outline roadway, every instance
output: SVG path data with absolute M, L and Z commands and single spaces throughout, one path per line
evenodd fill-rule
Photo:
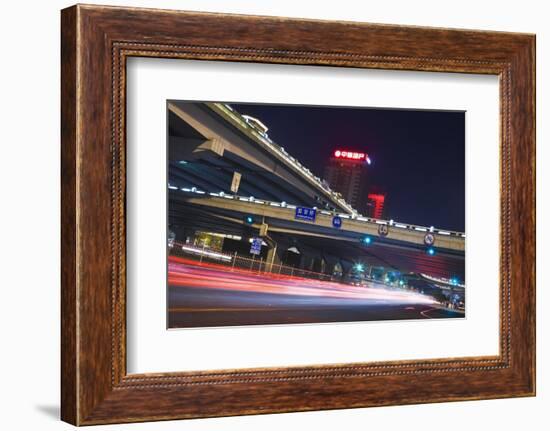
M 379 285 L 355 286 L 333 282 L 253 272 L 237 269 L 231 270 L 224 266 L 213 264 L 199 265 L 192 260 L 170 258 L 168 272 L 168 328 L 228 326 L 263 324 L 314 323 L 386 320 L 442 318 L 457 318 L 464 317 L 463 313 L 442 309 L 432 298 L 409 291 L 387 289 Z

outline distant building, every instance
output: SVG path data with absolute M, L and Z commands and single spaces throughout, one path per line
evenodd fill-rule
M 361 214 L 366 214 L 368 209 L 368 184 L 367 180 L 368 168 L 370 164 L 370 159 L 367 153 L 344 150 L 335 150 L 328 164 L 325 168 L 324 175 L 325 179 L 333 190 L 340 193 L 345 200 Z
M 373 218 L 380 219 L 384 218 L 384 206 L 386 197 L 386 193 L 379 190 L 375 190 L 377 191 L 372 191 L 368 193 L 368 208 L 366 212 L 366 216 Z

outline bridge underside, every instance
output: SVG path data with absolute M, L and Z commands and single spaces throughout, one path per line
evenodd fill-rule
M 229 193 L 234 171 L 241 174 L 239 194 L 267 200 L 291 202 L 298 205 L 346 211 L 350 209 L 328 195 L 306 176 L 280 160 L 280 155 L 261 145 L 258 141 L 224 117 L 222 113 L 213 110 L 212 104 L 181 102 L 170 102 L 169 107 L 169 144 L 168 148 L 169 170 L 169 182 L 179 188 L 186 187 L 196 187 L 207 192 L 222 192 Z

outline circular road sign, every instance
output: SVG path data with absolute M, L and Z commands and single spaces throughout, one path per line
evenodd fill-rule
M 389 228 L 387 224 L 380 224 L 378 227 L 378 234 L 383 237 L 387 236 L 389 232 Z
M 342 224 L 342 218 L 338 216 L 334 216 L 332 219 L 332 223 L 333 227 L 337 228 L 341 228 Z
M 433 245 L 435 241 L 435 237 L 433 233 L 426 233 L 424 237 L 424 243 L 429 246 Z

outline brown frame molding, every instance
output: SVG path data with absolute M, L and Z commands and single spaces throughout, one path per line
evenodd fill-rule
M 525 396 L 535 395 L 535 35 L 398 26 L 159 10 L 77 5 L 62 11 L 61 41 L 62 209 L 62 326 L 61 419 L 76 425 L 343 408 Z M 442 358 L 433 360 L 340 364 L 320 366 L 126 375 L 125 324 L 125 136 L 126 58 L 136 56 L 251 62 L 491 74 L 500 76 L 501 134 L 501 206 L 500 355 L 493 357 Z

